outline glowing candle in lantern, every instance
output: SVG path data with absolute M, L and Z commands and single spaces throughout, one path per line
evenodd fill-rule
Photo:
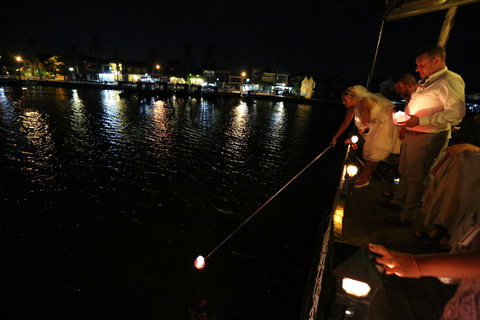
M 396 126 L 404 126 L 409 119 L 411 118 L 409 115 L 402 111 L 399 111 L 395 113 L 392 113 L 393 120 Z
M 349 165 L 346 169 L 347 173 L 350 177 L 352 177 L 356 175 L 358 171 L 358 168 L 357 167 L 353 165 Z
M 358 136 L 354 135 L 352 136 L 351 137 L 351 141 L 354 145 L 355 144 L 358 142 L 359 138 Z
M 205 265 L 205 258 L 204 260 L 203 256 L 199 255 L 195 261 L 194 264 L 197 269 L 203 269 Z

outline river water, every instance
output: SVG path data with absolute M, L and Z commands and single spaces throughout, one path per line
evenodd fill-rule
M 327 147 L 345 112 L 343 106 L 332 104 L 315 106 L 265 101 L 245 102 L 237 98 L 221 98 L 210 101 L 188 98 L 121 97 L 115 90 L 75 89 L 36 86 L 26 87 L 0 87 L 0 183 L 1 285 L 0 310 L 3 319 L 190 319 L 189 310 L 207 314 L 205 319 L 298 319 L 310 267 L 308 258 L 324 217 L 331 208 L 345 150 L 342 146 L 330 149 L 210 256 L 203 270 L 194 269 L 193 262 L 198 255 L 208 255 L 240 225 Z

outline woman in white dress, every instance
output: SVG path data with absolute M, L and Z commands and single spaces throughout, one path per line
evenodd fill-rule
M 359 177 L 355 187 L 360 188 L 369 185 L 369 181 L 371 176 L 379 162 L 384 160 L 388 157 L 390 153 L 399 153 L 401 142 L 398 136 L 399 128 L 393 123 L 392 116 L 394 105 L 382 95 L 371 93 L 362 86 L 356 85 L 357 86 L 347 88 L 342 94 L 342 99 L 343 103 L 347 109 L 346 115 L 336 134 L 332 140 L 331 145 L 334 146 L 338 138 L 348 127 L 354 117 L 356 127 L 365 140 L 363 151 L 363 157 L 365 161 L 365 165 Z M 366 135 L 365 132 L 368 127 L 369 131 Z

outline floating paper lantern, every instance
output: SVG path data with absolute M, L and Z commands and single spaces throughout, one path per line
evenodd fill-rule
M 205 265 L 205 258 L 204 260 L 203 256 L 199 255 L 195 261 L 194 264 L 197 269 L 203 269 Z
M 408 120 L 410 120 L 411 117 L 409 115 L 402 111 L 397 111 L 399 112 L 392 113 L 393 120 L 396 126 L 404 126 Z

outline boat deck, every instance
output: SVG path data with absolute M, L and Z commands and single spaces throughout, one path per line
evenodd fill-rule
M 423 217 L 418 215 L 413 227 L 396 226 L 386 220 L 397 213 L 393 210 L 380 206 L 376 201 L 385 202 L 387 199 L 384 193 L 394 191 L 395 184 L 391 183 L 372 180 L 369 186 L 354 190 L 351 196 L 346 198 L 341 232 L 336 235 L 337 240 L 366 247 L 370 242 L 383 245 L 390 249 L 415 254 L 420 254 L 429 252 L 422 240 L 414 236 L 414 231 L 423 229 Z M 445 285 L 435 278 L 425 278 L 415 279 L 401 278 L 393 276 L 387 276 L 383 288 L 378 291 L 371 304 L 369 311 L 365 314 L 364 319 L 382 319 L 421 320 L 439 319 L 446 303 L 455 292 L 456 287 L 452 285 Z

